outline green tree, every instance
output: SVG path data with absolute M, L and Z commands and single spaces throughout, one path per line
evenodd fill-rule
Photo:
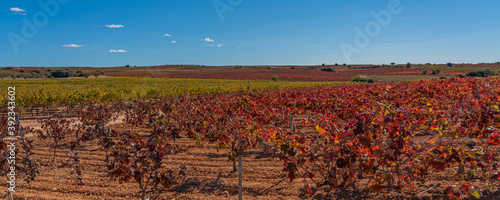
M 71 77 L 72 76 L 71 72 L 67 70 L 58 69 L 55 71 L 51 72 L 51 76 L 57 78 Z

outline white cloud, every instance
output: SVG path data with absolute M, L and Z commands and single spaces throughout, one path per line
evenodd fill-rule
M 164 36 L 168 37 L 172 35 L 169 34 L 164 34 Z
M 217 45 L 217 47 L 222 47 L 223 45 L 224 44 L 221 44 Z
M 172 41 L 170 42 L 172 43 L 176 43 L 178 42 L 174 40 Z
M 12 11 L 17 12 L 26 12 L 26 10 L 25 9 L 21 9 L 17 7 L 13 7 L 9 9 Z
M 208 47 L 212 47 L 216 45 L 211 44 L 209 45 L 206 46 Z
M 113 24 L 109 25 L 106 25 L 106 27 L 111 28 L 124 28 L 124 26 L 122 25 L 118 25 Z
M 210 42 L 214 42 L 214 40 L 209 38 L 205 38 L 201 40 L 204 40 L 202 41 Z
M 68 47 L 75 48 L 82 47 L 85 45 L 72 44 L 68 44 L 70 45 L 63 45 L 63 47 Z
M 113 53 L 124 53 L 128 51 L 121 49 L 119 49 L 121 50 L 110 49 L 110 51 L 108 52 Z
M 11 6 L 10 11 L 14 12 L 14 14 L 26 15 L 26 12 L 28 12 L 24 9 L 22 9 L 18 7 L 12 7 Z
M 238 49 L 241 49 L 241 47 L 238 47 Z

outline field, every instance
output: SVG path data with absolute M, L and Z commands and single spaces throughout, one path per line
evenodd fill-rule
M 20 114 L 20 130 L 17 134 L 16 181 L 24 179 L 12 195 L 18 199 L 187 199 L 238 199 L 238 158 L 243 161 L 243 199 L 384 199 L 475 198 L 491 199 L 499 196 L 500 178 L 498 167 L 500 135 L 500 81 L 499 77 L 477 78 L 450 78 L 442 80 L 415 80 L 408 82 L 391 83 L 409 77 L 422 76 L 422 69 L 408 68 L 364 68 L 350 69 L 339 66 L 332 72 L 288 66 L 245 69 L 235 66 L 227 67 L 228 73 L 201 66 L 179 70 L 166 67 L 151 67 L 142 74 L 132 69 L 108 69 L 107 75 L 147 76 L 154 74 L 165 78 L 118 77 L 91 79 L 56 79 L 2 80 L 2 103 L 7 106 L 1 119 L 3 169 L 1 196 L 7 196 L 8 155 L 10 127 L 16 127 L 16 121 L 8 118 L 14 111 Z M 350 84 L 326 81 L 349 79 L 361 75 L 379 80 L 377 84 Z M 447 75 L 451 76 L 460 72 L 442 70 L 440 75 L 426 75 L 433 77 Z M 9 86 L 16 86 L 15 94 L 6 92 Z M 280 75 L 279 81 L 270 81 L 272 74 Z M 188 80 L 184 71 L 194 70 Z M 326 82 L 304 82 L 312 78 Z M 403 77 L 391 81 L 387 76 Z M 220 80 L 229 77 L 242 80 Z
M 17 93 L 16 100 L 16 105 L 21 109 L 29 109 L 30 113 L 34 112 L 33 109 L 38 110 L 56 106 L 66 106 L 70 109 L 80 104 L 85 104 L 130 101 L 136 99 L 149 99 L 158 98 L 166 96 L 176 96 L 184 94 L 200 94 L 223 93 L 257 91 L 285 88 L 294 88 L 312 86 L 330 85 L 341 84 L 338 82 L 286 82 L 247 80 L 190 79 L 170 78 L 156 78 L 142 77 L 138 78 L 122 77 L 106 77 L 108 78 L 88 79 L 38 79 L 16 80 L 8 79 L 0 81 L 0 87 L 6 88 L 15 84 Z M 3 105 L 7 105 L 7 91 L 4 90 L 0 92 L 0 101 Z
M 277 76 L 279 80 L 298 81 L 349 81 L 355 76 L 365 76 L 369 78 L 374 78 L 377 82 L 405 81 L 423 79 L 433 79 L 443 76 L 453 76 L 457 74 L 466 74 L 471 71 L 487 69 L 491 69 L 494 71 L 500 69 L 500 64 L 486 64 L 482 65 L 457 65 L 454 67 L 446 67 L 446 65 L 414 65 L 409 68 L 401 65 L 392 66 L 366 65 L 345 66 L 341 65 L 311 66 L 221 66 L 214 67 L 200 66 L 175 66 L 167 65 L 163 66 L 141 67 L 118 67 L 106 69 L 104 73 L 110 76 L 155 77 L 186 78 L 205 78 L 252 80 L 271 80 L 272 76 Z M 431 71 L 437 69 L 441 70 L 439 74 L 432 74 Z M 321 71 L 320 70 L 330 68 L 335 72 Z M 427 75 L 423 75 L 424 70 L 428 71 Z M 381 76 L 385 78 L 376 78 Z
M 408 68 L 406 64 L 403 65 L 338 65 L 296 66 L 214 66 L 192 65 L 169 65 L 147 66 L 126 66 L 103 68 L 79 67 L 50 68 L 30 67 L 14 67 L 7 71 L 0 71 L 0 78 L 7 77 L 15 77 L 19 78 L 34 77 L 50 77 L 52 72 L 59 70 L 66 70 L 74 77 L 81 77 L 97 75 L 101 75 L 117 77 L 152 77 L 175 78 L 215 79 L 238 80 L 271 80 L 275 76 L 279 81 L 296 82 L 342 82 L 349 81 L 356 76 L 363 76 L 368 78 L 372 78 L 377 82 L 409 81 L 421 79 L 425 80 L 430 79 L 436 79 L 442 76 L 450 77 L 460 74 L 466 75 L 469 72 L 487 69 L 496 74 L 500 68 L 500 64 L 453 64 L 451 68 L 444 64 L 430 65 L 416 64 L 412 65 Z M 1 74 L 6 72 L 12 72 L 11 76 Z

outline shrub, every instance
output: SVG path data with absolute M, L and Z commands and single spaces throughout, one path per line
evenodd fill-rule
M 6 78 L 10 76 L 10 72 L 2 71 L 0 71 L 0 79 L 2 79 Z
M 20 78 L 25 78 L 23 79 L 31 78 L 31 75 L 26 73 L 23 73 L 17 76 L 20 76 Z
M 351 81 L 354 82 L 368 82 L 368 79 L 366 78 L 364 78 L 360 76 L 356 76 L 352 78 Z
M 438 79 L 447 79 L 447 77 L 446 76 L 442 76 Z
M 452 63 L 450 62 L 448 62 L 447 65 L 448 67 L 452 67 Z
M 406 65 L 406 68 L 411 68 L 411 63 L 408 62 Z
M 31 72 L 31 78 L 39 78 L 41 75 L 37 73 L 33 72 Z
M 425 75 L 426 75 L 428 71 L 427 70 L 423 70 L 422 74 L 423 73 Z
M 8 67 L 4 68 L 4 70 L 13 70 L 13 68 L 11 67 Z
M 58 69 L 58 70 L 51 72 L 51 76 L 57 78 L 71 77 L 72 76 L 71 72 L 70 72 L 66 70 Z
M 432 74 L 437 74 L 437 71 L 436 70 L 432 70 Z
M 321 69 L 321 71 L 333 72 L 335 71 L 331 68 L 325 68 Z
M 291 67 L 291 69 L 295 69 L 295 67 Z
M 352 78 L 351 81 L 354 82 L 361 82 L 374 83 L 374 80 L 372 79 L 364 78 L 360 76 L 356 76 Z
M 58 148 L 58 143 L 64 139 L 68 134 L 72 133 L 73 129 L 71 125 L 72 121 L 67 120 L 58 115 L 44 119 L 38 119 L 38 124 L 39 122 L 42 126 L 43 132 L 41 130 L 38 137 L 42 139 L 51 139 L 53 144 L 53 168 L 55 171 L 56 167 L 56 151 Z
M 275 75 L 273 76 L 272 77 L 273 82 L 274 81 L 278 81 L 279 79 L 279 77 Z
M 474 71 L 467 73 L 466 77 L 467 76 L 474 77 L 482 77 L 494 75 L 491 71 L 490 69 L 486 69 L 484 70 Z

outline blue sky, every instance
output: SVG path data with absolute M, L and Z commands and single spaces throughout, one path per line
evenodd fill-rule
M 448 62 L 461 63 L 500 62 L 500 16 L 498 12 L 500 1 L 496 0 L 467 1 L 463 0 L 378 0 L 374 1 L 362 0 L 152 0 L 148 1 L 118 0 L 1 0 L 0 5 L 0 66 L 90 66 L 101 67 L 129 65 L 139 66 L 169 64 L 236 65 L 283 65 L 287 64 L 308 65 L 341 63 L 360 64 L 407 63 L 444 63 Z M 48 9 L 37 2 L 48 2 Z

